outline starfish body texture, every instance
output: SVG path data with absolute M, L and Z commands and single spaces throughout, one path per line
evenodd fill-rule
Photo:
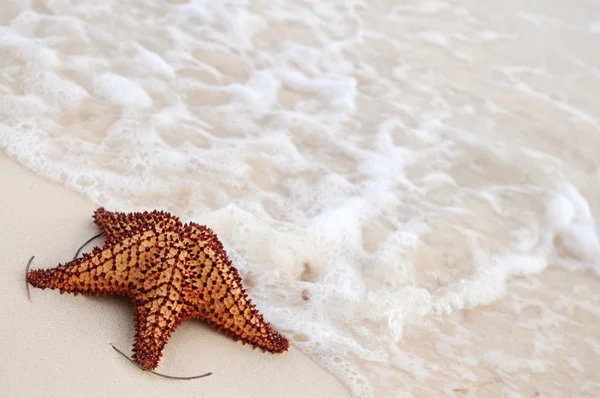
M 233 338 L 274 353 L 281 353 L 289 348 L 289 341 L 265 321 L 245 293 L 238 271 L 233 267 L 216 235 L 209 228 L 194 223 L 182 224 L 179 219 L 166 212 L 158 211 L 134 213 L 109 212 L 100 207 L 94 214 L 94 221 L 104 233 L 105 241 L 104 246 L 68 263 L 49 269 L 31 270 L 26 277 L 34 287 L 60 289 L 60 293 L 89 294 L 119 294 L 129 296 L 135 307 L 134 321 L 135 335 L 133 349 L 133 360 L 146 369 L 156 369 L 163 349 L 173 331 L 184 321 L 190 318 L 201 319 Z

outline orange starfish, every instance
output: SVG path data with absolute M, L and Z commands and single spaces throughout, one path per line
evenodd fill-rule
M 209 228 L 194 223 L 182 224 L 177 217 L 161 211 L 137 213 L 116 213 L 100 208 L 94 212 L 94 221 L 105 234 L 105 244 L 80 258 L 54 268 L 28 271 L 27 281 L 36 287 L 58 289 L 62 292 L 89 294 L 111 293 L 128 296 L 135 304 L 133 357 L 134 361 L 146 369 L 156 369 L 164 347 L 172 332 L 184 321 L 193 317 L 204 320 L 227 335 L 241 341 L 274 353 L 280 353 L 288 349 L 289 343 L 287 339 L 271 327 L 257 310 L 245 293 L 237 270 L 233 267 L 216 235 Z

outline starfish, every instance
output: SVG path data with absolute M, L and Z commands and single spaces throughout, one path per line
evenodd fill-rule
M 128 296 L 135 306 L 134 321 L 135 334 L 133 348 L 133 360 L 148 371 L 156 368 L 162 355 L 162 351 L 171 334 L 182 322 L 191 318 L 200 319 L 235 339 L 273 353 L 281 353 L 289 348 L 289 341 L 265 321 L 246 294 L 239 273 L 228 258 L 222 244 L 209 227 L 192 223 L 182 224 L 178 218 L 162 211 L 129 213 L 111 212 L 99 207 L 92 216 L 106 238 L 102 248 L 97 247 L 82 257 L 50 269 L 31 270 L 27 274 L 27 281 L 37 288 L 49 288 L 75 294 L 116 294 Z

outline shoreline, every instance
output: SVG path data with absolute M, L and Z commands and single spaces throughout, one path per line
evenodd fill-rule
M 97 206 L 79 194 L 37 175 L 1 152 L 0 157 L 0 178 L 5 188 L 0 200 L 3 210 L 0 237 L 5 246 L 0 256 L 2 274 L 0 280 L 0 295 L 5 308 L 4 327 L 0 333 L 0 350 L 4 353 L 0 368 L 3 377 L 0 386 L 3 396 L 119 396 L 128 395 L 161 396 L 165 395 L 215 397 L 229 396 L 298 397 L 312 396 L 329 397 L 351 397 L 350 393 L 342 383 L 295 347 L 281 355 L 273 355 L 236 342 L 217 332 L 202 322 L 191 320 L 180 326 L 169 340 L 157 371 L 170 375 L 185 376 L 213 372 L 212 376 L 197 380 L 183 381 L 168 380 L 143 371 L 124 359 L 112 349 L 109 342 L 129 355 L 133 339 L 133 307 L 129 300 L 114 296 L 98 297 L 63 294 L 53 290 L 30 289 L 32 303 L 28 301 L 24 283 L 25 266 L 31 255 L 35 256 L 31 268 L 49 268 L 71 258 L 79 246 L 97 232 L 90 215 Z M 87 252 L 94 244 L 85 247 Z

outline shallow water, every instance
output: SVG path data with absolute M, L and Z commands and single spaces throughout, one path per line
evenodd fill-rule
M 206 1 L 19 1 L 0 5 L 0 147 L 23 164 L 113 210 L 166 209 L 188 220 L 208 224 L 219 234 L 264 315 L 302 349 L 345 382 L 357 396 L 476 396 L 548 396 L 600 394 L 600 378 L 593 364 L 600 354 L 600 244 L 597 232 L 600 207 L 600 102 L 596 99 L 600 89 L 600 5 L 593 1 L 460 1 L 456 2 L 378 1 L 237 1 L 224 4 Z

